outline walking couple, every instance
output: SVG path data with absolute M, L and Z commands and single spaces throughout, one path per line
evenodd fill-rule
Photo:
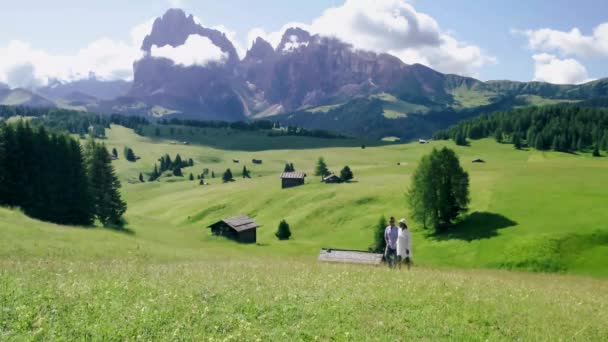
M 385 255 L 385 259 L 391 269 L 397 265 L 401 269 L 402 264 L 406 264 L 409 270 L 411 266 L 412 260 L 411 235 L 410 230 L 409 230 L 405 219 L 399 220 L 399 227 L 395 226 L 395 218 L 390 216 L 389 226 L 386 227 L 384 237 L 386 244 Z

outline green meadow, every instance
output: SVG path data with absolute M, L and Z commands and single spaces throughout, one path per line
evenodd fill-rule
M 151 127 L 142 137 L 123 127 L 114 125 L 107 133 L 106 146 L 118 149 L 120 158 L 114 162 L 128 206 L 125 232 L 101 228 L 65 227 L 33 220 L 16 210 L 0 209 L 0 340 L 104 340 L 182 340 L 203 339 L 248 340 L 266 339 L 325 340 L 463 339 L 486 340 L 540 339 L 601 340 L 608 336 L 608 212 L 605 205 L 608 188 L 608 159 L 582 154 L 514 150 L 513 146 L 488 140 L 473 141 L 468 148 L 441 141 L 428 144 L 382 144 L 346 139 L 325 139 L 302 137 L 270 137 L 262 133 L 204 128 L 163 126 L 158 137 Z M 373 230 L 381 215 L 409 218 L 406 197 L 410 177 L 422 155 L 446 144 L 456 151 L 471 180 L 471 210 L 450 232 L 434 236 L 412 221 L 414 266 L 412 271 L 392 271 L 382 267 L 318 264 L 315 259 L 321 247 L 367 250 L 373 240 Z M 220 218 L 249 214 L 261 225 L 256 245 L 241 245 L 212 236 L 206 227 Z M 139 183 L 138 174 L 151 172 L 156 161 L 166 153 L 194 159 L 195 166 L 182 169 L 185 177 L 163 177 L 160 181 Z M 348 184 L 323 184 L 313 174 L 316 160 L 322 156 L 335 173 L 348 164 L 356 177 Z M 305 186 L 281 190 L 279 175 L 288 161 L 308 175 Z M 274 235 L 280 219 L 288 220 L 293 234 L 290 241 L 278 241 Z M 204 179 L 209 185 L 187 180 L 190 173 L 201 174 L 206 167 L 217 176 Z M 135 163 L 127 162 L 121 152 L 126 145 L 142 158 Z M 230 167 L 237 181 L 222 185 L 221 174 Z M 251 171 L 252 179 L 240 178 L 244 164 Z M 255 158 L 264 161 L 258 166 L 250 161 Z M 479 157 L 486 163 L 470 162 Z

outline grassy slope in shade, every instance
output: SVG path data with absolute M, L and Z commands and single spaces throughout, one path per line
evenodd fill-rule
M 29 219 L 16 210 L 0 209 L 0 339 L 38 338 L 43 339 L 196 339 L 216 337 L 238 339 L 385 339 L 430 337 L 436 339 L 566 339 L 599 340 L 607 335 L 608 287 L 606 280 L 569 275 L 541 275 L 515 272 L 478 270 L 487 267 L 560 272 L 601 277 L 608 276 L 608 213 L 602 204 L 608 192 L 608 160 L 584 155 L 522 151 L 488 140 L 474 141 L 471 147 L 457 147 L 444 142 L 366 147 L 330 147 L 345 143 L 339 140 L 313 140 L 317 148 L 303 148 L 308 138 L 292 137 L 257 139 L 222 130 L 210 132 L 203 138 L 188 134 L 149 139 L 135 135 L 131 130 L 114 126 L 108 133 L 107 146 L 122 151 L 126 144 L 143 158 L 134 164 L 121 159 L 114 162 L 123 184 L 123 193 L 130 206 L 127 215 L 129 232 L 59 226 Z M 372 230 L 380 214 L 408 217 L 405 195 L 410 176 L 421 156 L 443 143 L 455 148 L 471 177 L 471 214 L 453 233 L 432 238 L 414 223 L 415 270 L 397 273 L 380 268 L 316 264 L 319 246 L 366 249 L 372 241 Z M 183 168 L 184 175 L 200 173 L 206 166 L 218 174 L 208 187 L 173 177 L 145 184 L 137 183 L 138 173 L 150 171 L 157 158 L 166 153 L 196 160 L 194 168 Z M 258 245 L 239 245 L 210 235 L 205 227 L 214 220 L 243 213 L 253 215 L 262 226 L 258 233 Z M 323 185 L 312 173 L 317 157 L 323 156 L 334 172 L 348 164 L 354 171 L 356 183 L 335 185 Z M 287 161 L 309 174 L 306 186 L 281 191 L 278 175 Z M 280 220 L 284 218 L 290 223 L 294 240 L 279 243 L 273 235 Z M 237 182 L 221 185 L 220 173 L 230 166 Z M 213 140 L 215 148 L 169 142 Z M 265 146 L 276 148 L 279 143 L 288 143 L 292 150 L 263 150 Z M 243 180 L 240 175 L 244 163 L 254 178 Z M 221 146 L 246 146 L 240 150 L 217 149 Z M 487 161 L 484 165 L 469 162 L 477 156 Z M 249 163 L 252 158 L 264 160 L 262 166 Z

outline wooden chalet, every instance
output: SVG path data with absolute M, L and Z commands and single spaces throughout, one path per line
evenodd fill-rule
M 322 248 L 317 261 L 323 262 L 350 263 L 361 264 L 374 265 L 380 265 L 383 260 L 383 254 L 363 251 Z
M 342 181 L 342 179 L 334 174 L 330 174 L 330 175 L 323 177 L 323 182 L 326 183 L 341 183 Z
M 305 177 L 306 177 L 306 173 L 298 171 L 293 171 L 295 172 L 283 172 L 280 177 L 282 182 L 282 189 L 293 187 L 297 186 L 304 185 Z
M 209 226 L 213 234 L 219 236 L 223 236 L 241 243 L 256 243 L 257 234 L 257 230 L 260 226 L 252 219 L 245 215 L 230 218 L 219 221 Z

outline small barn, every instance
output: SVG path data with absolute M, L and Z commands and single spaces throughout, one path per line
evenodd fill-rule
M 295 172 L 283 172 L 280 177 L 282 182 L 282 189 L 298 186 L 303 185 L 305 180 L 306 174 L 306 173 L 298 171 L 293 171 Z
M 327 248 L 322 248 L 318 257 L 318 261 L 323 262 L 346 263 L 364 264 L 371 265 L 380 265 L 383 260 L 383 254 L 362 251 L 352 250 L 333 249 Z
M 258 159 L 252 159 L 252 163 L 255 164 L 262 164 L 263 162 L 262 160 Z
M 257 230 L 260 226 L 252 219 L 245 215 L 239 216 L 221 220 L 209 226 L 213 235 L 223 236 L 241 243 L 256 243 L 257 237 Z
M 342 179 L 334 174 L 330 174 L 330 175 L 323 177 L 323 182 L 326 183 L 341 183 L 342 181 Z

